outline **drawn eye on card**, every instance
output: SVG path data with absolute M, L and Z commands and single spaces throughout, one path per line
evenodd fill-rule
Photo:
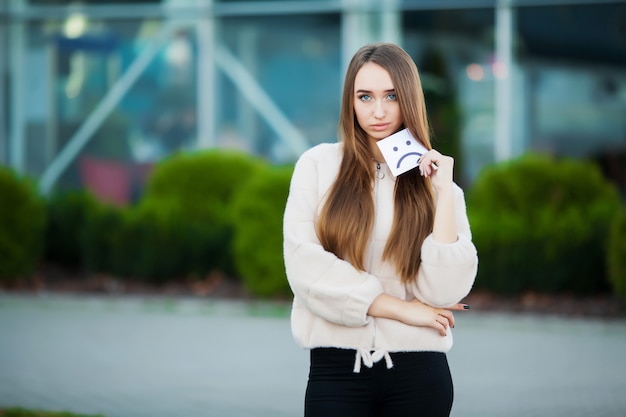
M 377 144 L 382 153 L 389 168 L 395 177 L 418 166 L 421 156 L 428 151 L 424 146 L 413 137 L 407 129 L 404 129 L 388 137 L 377 142 Z

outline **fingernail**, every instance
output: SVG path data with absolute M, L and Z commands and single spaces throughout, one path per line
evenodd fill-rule
M 470 309 L 470 306 L 466 304 L 464 306 L 463 304 L 463 309 Z

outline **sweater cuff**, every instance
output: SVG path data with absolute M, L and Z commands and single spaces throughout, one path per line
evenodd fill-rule
M 384 292 L 382 285 L 379 280 L 375 279 L 367 279 L 362 282 L 354 289 L 346 300 L 343 309 L 342 320 L 345 326 L 361 326 L 367 324 L 371 318 L 367 314 L 370 306 L 376 298 Z
M 471 240 L 463 236 L 459 236 L 456 242 L 448 243 L 437 242 L 433 238 L 431 233 L 423 242 L 421 250 L 421 256 L 422 262 L 428 265 L 436 267 L 451 267 L 462 266 L 475 262 L 477 256 L 477 252 L 475 247 Z

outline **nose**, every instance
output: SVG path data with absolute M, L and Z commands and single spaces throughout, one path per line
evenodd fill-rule
M 374 110 L 374 114 L 373 114 L 375 118 L 380 119 L 384 118 L 386 113 L 385 110 L 383 101 L 377 101 L 375 104 Z

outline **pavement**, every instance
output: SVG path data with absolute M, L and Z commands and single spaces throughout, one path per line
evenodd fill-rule
M 231 301 L 187 298 L 33 295 L 0 294 L 0 409 L 14 406 L 121 417 L 195 416 L 200 417 L 266 417 L 301 416 L 308 369 L 308 353 L 294 345 L 289 328 L 289 305 L 284 303 Z M 626 319 L 586 319 L 539 315 L 522 315 L 472 311 L 456 313 L 455 344 L 448 356 L 456 389 L 452 417 L 596 417 L 626 417 Z

